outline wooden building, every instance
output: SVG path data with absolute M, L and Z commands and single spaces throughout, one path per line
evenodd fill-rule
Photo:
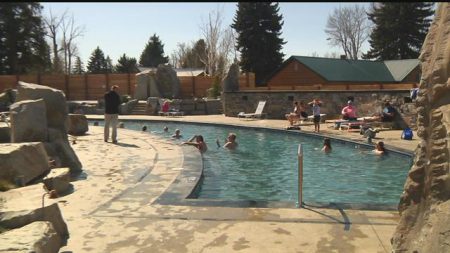
M 418 59 L 414 59 L 383 61 L 355 60 L 326 58 L 299 56 L 293 56 L 288 59 L 266 79 L 267 89 L 272 90 L 350 90 L 393 89 L 410 89 L 419 83 L 420 77 L 420 68 Z

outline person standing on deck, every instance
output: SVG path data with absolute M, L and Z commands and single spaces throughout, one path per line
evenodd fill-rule
M 112 128 L 112 133 L 111 137 L 113 143 L 117 143 L 117 129 L 119 109 L 119 105 L 121 104 L 119 93 L 118 95 L 117 91 L 119 87 L 120 86 L 114 85 L 110 88 L 112 89 L 104 95 L 105 105 L 105 114 L 104 137 L 104 141 L 108 143 L 110 124 Z

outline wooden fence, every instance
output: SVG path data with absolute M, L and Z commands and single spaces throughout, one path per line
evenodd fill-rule
M 61 90 L 66 94 L 67 100 L 96 100 L 102 98 L 105 92 L 109 90 L 112 85 L 120 85 L 119 93 L 123 94 L 134 95 L 136 84 L 136 78 L 135 74 L 95 74 L 73 75 L 51 75 L 37 74 L 35 75 L 0 75 L 0 93 L 9 88 L 16 88 L 18 81 L 44 85 Z M 200 76 L 196 77 L 179 77 L 181 89 L 181 97 L 185 98 L 200 97 L 205 97 L 207 94 L 207 89 L 211 88 L 214 78 L 205 76 Z M 244 89 L 254 87 L 255 79 L 253 73 L 246 73 L 239 77 L 239 86 Z

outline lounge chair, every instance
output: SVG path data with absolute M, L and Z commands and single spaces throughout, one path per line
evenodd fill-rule
M 263 113 L 263 110 L 265 106 L 266 102 L 267 101 L 259 101 L 258 105 L 256 109 L 255 113 L 247 113 L 241 112 L 238 114 L 238 118 L 244 118 L 253 119 L 260 118 L 263 116 L 265 116 L 265 113 Z

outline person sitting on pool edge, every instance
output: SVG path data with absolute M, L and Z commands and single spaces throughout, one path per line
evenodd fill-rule
M 174 138 L 178 139 L 182 137 L 181 133 L 180 135 L 180 131 L 181 130 L 177 129 L 175 130 L 175 134 L 172 135 L 172 138 Z
M 356 112 L 356 108 L 351 100 L 350 99 L 347 103 L 347 106 L 344 107 L 341 112 L 342 116 L 343 119 L 346 120 L 353 121 L 357 120 Z
M 326 153 L 331 152 L 332 148 L 331 147 L 331 142 L 329 138 L 324 138 L 324 140 L 323 145 L 324 145 L 321 151 L 325 152 Z
M 201 153 L 203 153 L 207 151 L 207 147 L 206 143 L 205 143 L 202 135 L 194 135 L 190 140 L 186 142 L 182 142 L 181 144 L 191 145 L 196 147 Z M 194 138 L 196 141 L 197 142 L 193 142 Z
M 378 155 L 382 155 L 386 153 L 386 151 L 384 147 L 384 143 L 381 141 L 380 141 L 376 143 L 375 148 L 373 151 L 374 153 Z
M 232 150 L 236 148 L 237 148 L 238 144 L 236 141 L 236 137 L 237 137 L 235 133 L 229 133 L 228 137 L 227 138 L 226 142 L 223 147 L 228 149 Z M 220 144 L 218 138 L 216 141 L 218 147 L 220 147 Z

